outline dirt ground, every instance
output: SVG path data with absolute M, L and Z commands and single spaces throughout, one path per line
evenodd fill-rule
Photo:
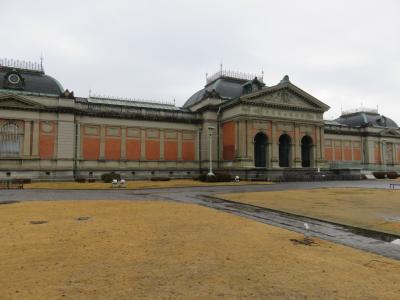
M 271 182 L 253 182 L 249 181 L 231 182 L 222 182 L 212 183 L 197 181 L 189 179 L 175 179 L 168 181 L 155 181 L 145 180 L 131 181 L 127 181 L 125 188 L 128 189 L 137 189 L 160 188 L 180 187 L 201 186 L 205 186 L 234 185 L 262 184 L 268 184 Z M 24 189 L 97 189 L 112 189 L 111 183 L 105 183 L 98 181 L 100 182 L 88 183 L 66 182 L 39 182 L 28 184 L 24 184 Z
M 367 189 L 345 188 L 330 188 L 328 189 L 294 190 L 290 191 L 268 192 L 260 192 L 233 194 L 221 194 L 217 196 L 227 199 L 297 214 L 313 217 L 338 223 L 352 225 L 365 228 L 392 233 L 400 234 L 400 190 Z
M 170 202 L 142 201 L 51 201 L 33 202 L 0 205 L 0 299 L 231 299 L 398 299 L 400 292 L 400 262 L 350 248 L 319 240 L 312 247 L 293 243 L 291 239 L 303 239 L 299 234 L 200 206 Z

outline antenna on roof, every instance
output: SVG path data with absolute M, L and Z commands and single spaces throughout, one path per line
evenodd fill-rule
M 41 51 L 40 62 L 40 69 L 43 73 L 43 54 Z
M 176 101 L 175 97 L 173 101 L 174 105 L 175 107 L 176 105 Z
M 221 58 L 220 69 L 220 70 L 222 74 L 223 66 L 222 60 Z
M 261 79 L 263 82 L 264 72 L 263 68 L 262 67 L 261 75 Z

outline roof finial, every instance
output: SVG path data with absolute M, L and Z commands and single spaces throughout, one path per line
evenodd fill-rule
M 40 69 L 43 73 L 43 54 L 41 51 L 40 62 Z
M 223 67 L 223 63 L 221 58 L 220 69 L 220 70 L 222 74 Z

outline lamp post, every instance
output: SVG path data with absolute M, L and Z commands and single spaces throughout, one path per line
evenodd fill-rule
M 214 174 L 212 170 L 212 138 L 214 127 L 209 126 L 208 128 L 209 142 L 209 174 L 208 172 L 207 176 L 214 176 Z

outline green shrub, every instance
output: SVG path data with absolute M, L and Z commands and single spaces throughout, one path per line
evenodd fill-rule
M 232 175 L 230 173 L 224 172 L 219 172 L 215 173 L 215 175 L 217 179 L 218 182 L 231 182 L 233 179 Z
M 113 172 L 109 173 L 105 173 L 101 175 L 101 180 L 106 183 L 110 183 L 115 179 L 119 181 L 120 179 L 121 181 L 121 175 L 117 173 Z
M 216 182 L 218 181 L 216 176 L 214 175 L 208 175 L 207 173 L 205 180 L 207 182 Z
M 380 171 L 378 172 L 373 172 L 373 175 L 376 177 L 374 178 L 381 179 L 385 179 L 387 174 L 388 173 Z
M 392 172 L 388 172 L 387 174 L 387 178 L 390 179 L 396 179 L 400 176 L 399 175 L 397 172 L 393 171 Z
M 15 179 L 11 179 L 11 183 L 16 184 L 29 184 L 31 183 L 31 179 L 29 178 L 13 178 Z
M 85 177 L 79 176 L 77 177 L 76 178 L 75 176 L 74 181 L 80 183 L 85 183 L 86 181 Z
M 153 181 L 169 181 L 172 179 L 168 177 L 151 177 L 150 180 Z

